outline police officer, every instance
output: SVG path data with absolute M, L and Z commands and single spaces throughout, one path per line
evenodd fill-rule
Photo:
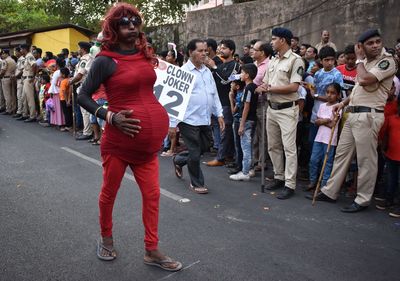
M 1 83 L 5 100 L 6 106 L 6 111 L 1 114 L 8 115 L 13 115 L 16 109 L 13 78 L 15 72 L 16 66 L 15 61 L 11 58 L 9 49 L 3 49 L 1 54 L 2 60 L 2 64 L 0 72 Z
M 288 199 L 293 195 L 296 187 L 297 161 L 296 135 L 299 112 L 299 108 L 297 103 L 298 97 L 297 91 L 304 72 L 304 64 L 300 56 L 292 52 L 290 45 L 293 37 L 292 32 L 285 28 L 274 28 L 272 31 L 271 43 L 272 47 L 277 54 L 271 60 L 265 74 L 262 85 L 258 88 L 257 92 L 267 92 L 269 108 L 267 112 L 267 125 L 268 151 L 273 165 L 274 173 L 274 179 L 267 185 L 267 189 L 273 190 L 284 187 L 277 199 Z
M 22 93 L 23 91 L 24 107 L 24 115 L 16 120 L 23 120 L 28 123 L 36 121 L 36 108 L 35 97 L 34 80 L 37 68 L 36 64 L 36 60 L 30 51 L 30 46 L 26 44 L 22 44 L 20 47 L 21 49 L 21 53 L 25 58 L 24 66 L 23 71 L 22 77 L 23 81 L 23 88 Z
M 15 73 L 16 85 L 17 106 L 17 111 L 15 115 L 13 115 L 13 118 L 21 118 L 25 110 L 24 107 L 25 100 L 23 97 L 23 84 L 22 77 L 25 60 L 25 57 L 22 55 L 21 50 L 18 46 L 15 50 L 15 54 L 18 59 L 17 61 Z M 24 118 L 27 119 L 28 117 Z
M 336 112 L 349 105 L 346 111 L 350 113 L 343 127 L 337 148 L 331 177 L 315 199 L 319 201 L 336 202 L 342 184 L 345 178 L 352 159 L 357 155 L 358 177 L 357 196 L 352 204 L 341 209 L 342 212 L 356 212 L 364 210 L 370 203 L 374 190 L 377 173 L 377 144 L 379 131 L 384 121 L 384 108 L 397 68 L 394 57 L 383 49 L 381 36 L 378 30 L 368 30 L 359 37 L 358 43 L 355 47 L 357 70 L 356 84 L 350 96 L 332 109 Z M 312 199 L 312 195 L 308 195 L 307 199 Z
M 90 54 L 90 48 L 93 46 L 88 42 L 82 42 L 84 41 L 78 43 L 79 47 L 80 47 L 79 51 L 81 58 L 78 64 L 76 69 L 75 76 L 70 80 L 69 85 L 77 84 L 75 85 L 79 87 L 77 91 L 79 95 L 80 86 L 84 81 L 90 68 L 93 58 Z M 84 127 L 82 135 L 75 138 L 78 140 L 89 140 L 92 134 L 92 130 L 90 122 L 90 113 L 81 107 L 81 111 L 83 120 Z

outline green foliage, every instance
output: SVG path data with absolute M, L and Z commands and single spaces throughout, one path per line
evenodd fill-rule
M 4 33 L 64 23 L 70 23 L 79 25 L 96 31 L 100 30 L 100 22 L 102 17 L 110 6 L 119 1 L 99 0 L 74 0 L 70 1 L 64 0 L 0 0 L 0 33 Z M 197 4 L 199 0 L 127 0 L 126 2 L 131 3 L 139 8 L 144 17 L 146 25 L 152 26 L 170 23 L 175 23 L 183 20 L 185 15 L 185 5 L 193 4 Z
M 30 29 L 45 26 L 54 25 L 60 23 L 60 18 L 56 15 L 52 15 L 47 13 L 45 7 L 47 1 L 37 0 L 27 0 L 23 1 L 13 0 L 0 0 L 0 33 L 5 33 L 27 29 Z

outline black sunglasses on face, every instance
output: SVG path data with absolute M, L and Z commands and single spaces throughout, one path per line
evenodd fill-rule
M 141 25 L 142 21 L 140 17 L 138 16 L 134 16 L 130 18 L 126 17 L 122 17 L 118 22 L 120 26 L 128 26 L 131 22 L 134 26 L 138 26 Z

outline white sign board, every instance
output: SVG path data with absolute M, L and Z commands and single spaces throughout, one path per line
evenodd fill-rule
M 155 70 L 157 75 L 157 79 L 154 88 L 154 93 L 158 100 L 166 110 L 169 116 L 182 121 L 184 117 L 189 100 L 195 81 L 195 75 L 183 70 L 179 67 L 160 60 L 158 66 Z

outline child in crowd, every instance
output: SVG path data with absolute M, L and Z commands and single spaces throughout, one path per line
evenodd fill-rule
M 229 96 L 231 106 L 231 110 L 233 115 L 233 128 L 235 148 L 235 167 L 228 170 L 228 174 L 235 174 L 241 171 L 242 169 L 243 154 L 240 142 L 240 137 L 238 133 L 240 122 L 241 115 L 240 114 L 240 109 L 242 106 L 242 102 L 243 90 L 245 86 L 244 82 L 240 80 L 235 80 L 231 82 L 231 90 Z
M 257 76 L 257 67 L 253 63 L 242 65 L 242 70 L 240 75 L 241 81 L 244 81 L 246 85 L 243 92 L 242 101 L 242 105 L 239 111 L 241 116 L 240 123 L 238 131 L 238 135 L 240 136 L 240 141 L 243 154 L 242 171 L 239 172 L 230 176 L 230 179 L 235 181 L 250 180 L 250 171 L 252 160 L 252 137 L 256 120 L 257 120 L 256 111 L 257 108 L 258 94 L 254 93 L 257 87 L 253 82 L 253 79 Z
M 96 117 L 96 116 L 91 114 L 90 117 L 90 121 L 93 131 L 93 138 L 88 141 L 94 145 L 100 145 L 101 143 L 102 130 L 104 125 L 104 120 L 101 119 Z M 98 104 L 98 106 L 106 107 L 108 106 L 105 86 L 102 83 L 99 88 L 92 96 L 93 100 Z
M 395 195 L 398 189 L 400 160 L 400 99 L 395 94 L 395 86 L 393 82 L 384 111 L 385 121 L 379 134 L 379 140 L 380 146 L 384 153 L 386 162 L 386 166 L 388 174 L 387 183 L 382 198 L 379 196 L 374 198 L 379 202 L 376 206 L 377 209 L 382 210 L 393 207 Z M 395 208 L 391 214 L 394 217 L 400 217 L 400 208 Z
M 336 67 L 343 76 L 343 82 L 344 80 L 342 95 L 342 99 L 343 99 L 349 96 L 351 92 L 355 85 L 355 82 L 357 74 L 357 70 L 355 50 L 354 45 L 349 45 L 345 48 L 344 52 L 345 60 L 345 64 L 341 65 L 339 65 Z
M 318 126 L 315 123 L 320 105 L 328 101 L 326 94 L 326 90 L 328 86 L 333 83 L 338 83 L 343 88 L 343 77 L 341 73 L 335 68 L 335 58 L 336 54 L 335 50 L 331 47 L 325 45 L 320 51 L 318 55 L 324 68 L 316 72 L 314 76 L 314 81 L 316 89 L 316 93 L 314 95 L 314 103 L 311 116 L 311 122 L 309 139 L 311 148 L 316 135 L 318 130 Z
M 46 110 L 46 103 L 49 98 L 50 98 L 50 94 L 48 92 L 51 84 L 50 83 L 50 76 L 44 73 L 41 77 L 40 83 L 39 98 L 39 102 L 41 109 L 41 120 L 39 124 L 46 127 L 50 126 L 50 112 Z
M 60 104 L 64 115 L 65 121 L 65 126 L 62 126 L 60 130 L 63 131 L 68 131 L 72 129 L 72 124 L 73 120 L 72 113 L 71 98 L 71 94 L 69 84 L 70 71 L 68 68 L 64 67 L 60 69 L 60 73 L 61 77 L 59 97 L 60 97 Z
M 337 83 L 332 83 L 326 87 L 326 96 L 327 102 L 320 105 L 315 122 L 318 127 L 318 131 L 313 146 L 309 167 L 309 171 L 310 183 L 307 189 L 310 190 L 315 189 L 319 176 L 320 171 L 329 142 L 332 128 L 335 126 L 334 133 L 332 140 L 331 145 L 322 179 L 321 186 L 325 186 L 330 176 L 333 164 L 335 149 L 337 145 L 338 127 L 336 124 L 340 116 L 334 116 L 332 112 L 332 107 L 340 100 L 341 86 Z

